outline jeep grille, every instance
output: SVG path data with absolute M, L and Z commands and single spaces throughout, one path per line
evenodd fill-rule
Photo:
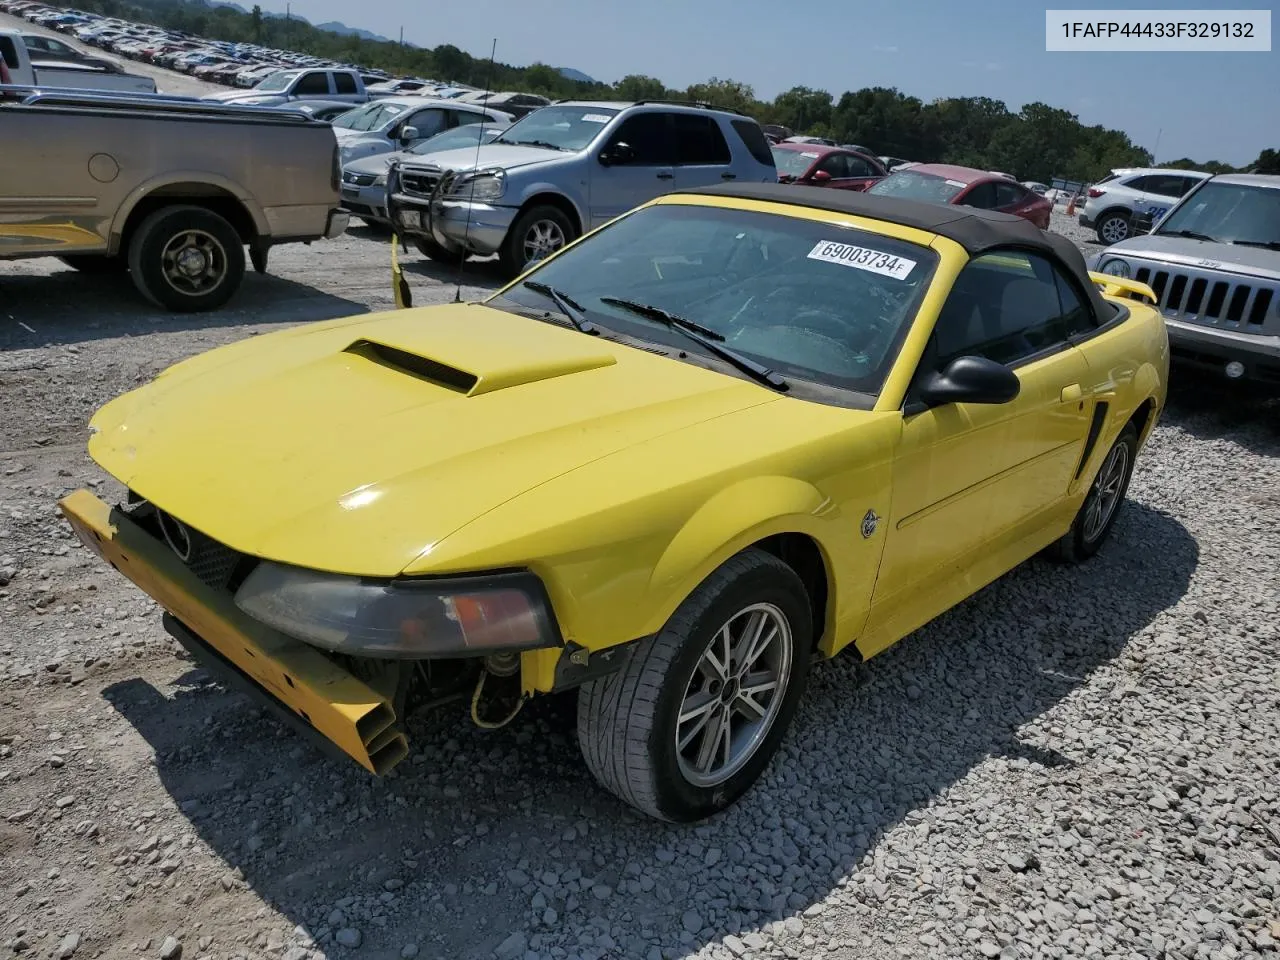
M 1246 280 L 1224 279 L 1222 274 L 1192 269 L 1178 269 L 1142 266 L 1134 273 L 1134 280 L 1151 285 L 1163 314 L 1171 319 L 1255 333 L 1280 333 L 1276 307 L 1280 300 L 1277 296 L 1277 285 L 1253 279 Z

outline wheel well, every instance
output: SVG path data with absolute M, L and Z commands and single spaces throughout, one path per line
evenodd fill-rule
M 126 252 L 134 232 L 143 221 L 154 212 L 168 206 L 183 205 L 200 206 L 222 217 L 234 228 L 244 244 L 250 244 L 258 236 L 252 217 L 239 199 L 227 190 L 206 183 L 194 182 L 183 182 L 164 185 L 140 200 L 130 213 L 121 232 L 121 250 Z
M 809 597 L 813 621 L 815 647 L 820 640 L 826 628 L 829 589 L 827 569 L 821 550 L 816 541 L 808 535 L 795 533 L 773 535 L 753 545 L 775 556 L 793 569 L 803 582 Z
M 584 232 L 582 223 L 578 213 L 571 202 L 561 195 L 547 192 L 534 195 L 523 203 L 520 210 L 521 214 L 537 205 L 548 205 L 557 208 L 567 216 L 573 225 L 578 237 Z
M 1155 400 L 1149 397 L 1139 406 L 1130 419 L 1129 423 L 1133 424 L 1137 432 L 1140 444 L 1145 438 L 1146 431 L 1150 425 L 1155 406 Z
M 1127 219 L 1132 219 L 1134 211 L 1122 206 L 1114 206 L 1106 209 L 1095 218 L 1095 223 L 1101 223 L 1103 219 L 1113 214 L 1118 214 L 1123 216 Z

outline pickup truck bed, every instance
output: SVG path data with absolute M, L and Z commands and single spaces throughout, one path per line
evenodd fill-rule
M 268 248 L 279 243 L 306 242 L 342 234 L 349 218 L 339 207 L 339 157 L 331 127 L 288 111 L 210 103 L 187 98 L 95 92 L 51 91 L 0 85 L 0 130 L 4 130 L 4 175 L 0 177 L 0 259 L 57 256 L 76 269 L 93 272 L 128 271 L 138 291 L 158 305 L 179 312 L 214 309 L 229 300 L 244 278 L 246 245 L 256 269 L 265 270 Z

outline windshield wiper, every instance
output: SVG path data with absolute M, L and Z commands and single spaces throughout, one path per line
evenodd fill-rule
M 526 145 L 552 149 L 563 152 L 564 148 L 559 145 L 543 140 L 519 140 L 513 141 L 503 140 L 502 142 L 514 145 Z
M 585 315 L 582 307 L 564 293 L 549 285 L 536 280 L 527 280 L 522 283 L 523 286 L 552 300 L 563 315 L 568 318 L 574 327 L 581 332 L 591 334 L 598 334 L 599 330 Z
M 1166 236 L 1173 236 L 1199 240 L 1209 242 L 1219 242 L 1217 238 L 1204 234 L 1188 230 L 1178 230 L 1176 231 L 1161 231 L 1159 235 Z
M 1236 245 L 1241 245 L 1258 247 L 1273 250 L 1280 250 L 1280 240 L 1242 240 L 1238 239 L 1230 242 Z
M 600 298 L 601 302 L 620 308 L 663 324 L 701 345 L 709 352 L 731 364 L 756 380 L 777 390 L 787 390 L 790 384 L 772 370 L 723 345 L 724 336 L 718 332 L 659 307 L 627 299 L 606 296 Z

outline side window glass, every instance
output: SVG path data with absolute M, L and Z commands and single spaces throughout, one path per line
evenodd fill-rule
M 997 206 L 995 184 L 990 182 L 986 182 L 976 186 L 963 198 L 963 205 L 983 209 L 992 209 Z
M 996 192 L 996 207 L 1003 208 L 1016 205 L 1023 201 L 1024 197 L 1023 191 L 1014 185 L 1005 183 L 995 184 Z
M 1122 183 L 1122 185 L 1130 189 L 1140 192 L 1145 192 L 1151 189 L 1151 182 L 1152 178 L 1148 176 L 1138 176 Z
M 730 163 L 730 149 L 716 122 L 708 116 L 688 114 L 674 114 L 675 137 L 677 146 L 677 163 L 688 165 L 705 165 L 726 164 Z
M 428 138 L 442 132 L 446 126 L 445 111 L 440 109 L 421 110 L 414 114 L 404 123 L 399 127 L 412 126 L 417 129 L 419 139 Z
M 827 173 L 834 179 L 841 179 L 849 177 L 846 155 L 833 153 L 827 155 L 820 163 L 817 170 Z
M 665 165 L 672 162 L 668 146 L 667 125 L 668 114 L 647 112 L 635 114 L 625 119 L 609 140 L 610 148 L 622 142 L 629 145 L 634 153 L 633 165 Z
M 1062 316 L 1068 337 L 1094 330 L 1096 323 L 1092 308 L 1089 302 L 1081 297 L 1076 287 L 1060 269 L 1054 268 L 1054 273 Z
M 324 94 L 329 92 L 328 76 L 323 72 L 311 72 L 303 76 L 294 87 L 294 93 L 301 95 L 311 95 Z M 349 92 L 355 93 L 354 84 Z
M 355 78 L 349 74 L 341 73 L 336 73 L 334 77 L 336 94 L 355 94 L 357 90 Z
M 1052 263 L 1038 256 L 1016 251 L 1002 251 L 978 256 L 962 270 L 939 316 L 935 333 L 940 368 L 959 356 L 976 355 L 1009 365 L 1066 343 L 1069 337 L 1091 326 L 1087 307 L 1077 298 L 1064 302 L 1062 291 L 1065 281 L 1059 277 Z
M 871 177 L 878 176 L 878 174 L 867 160 L 851 155 L 846 155 L 847 176 L 852 177 Z

